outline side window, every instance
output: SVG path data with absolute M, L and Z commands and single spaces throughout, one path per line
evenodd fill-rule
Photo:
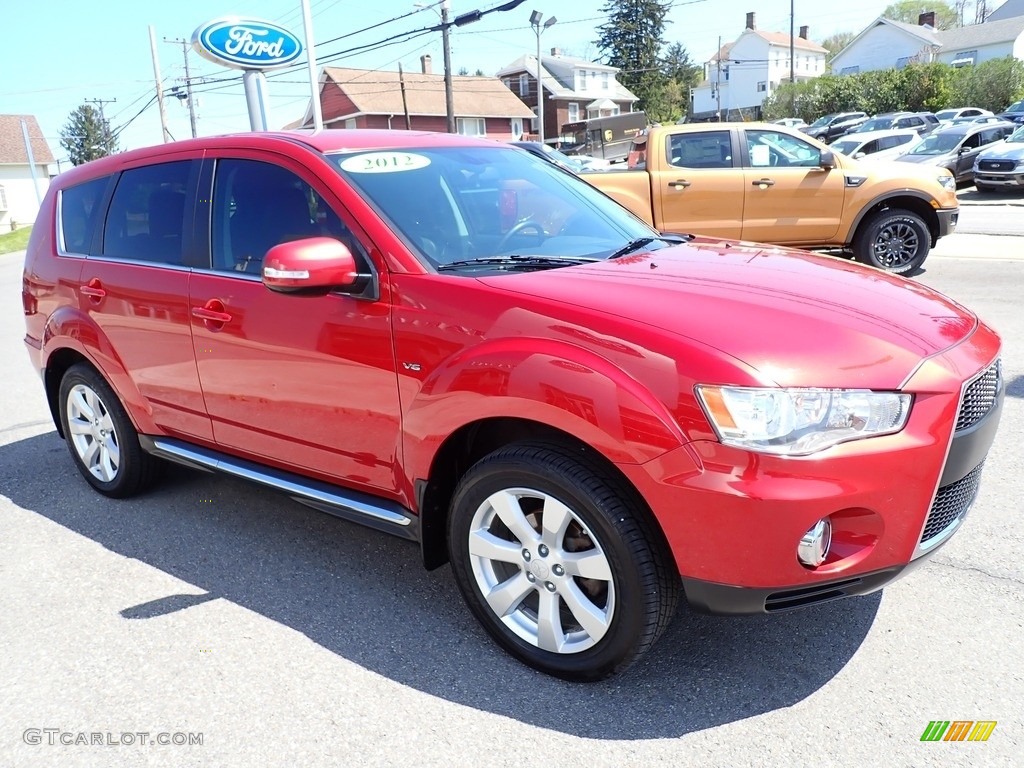
M 667 151 L 669 164 L 678 167 L 700 169 L 733 168 L 731 136 L 730 131 L 710 131 L 708 132 L 678 134 L 669 137 Z
M 86 255 L 89 251 L 101 213 L 99 206 L 104 191 L 109 181 L 108 176 L 64 189 L 60 192 L 59 205 L 60 211 L 58 241 L 61 252 Z
M 217 162 L 214 184 L 212 223 L 212 257 L 214 270 L 261 274 L 264 256 L 269 249 L 281 243 L 311 237 L 326 236 L 338 239 L 350 249 L 361 271 L 367 271 L 369 262 L 366 252 L 339 216 L 312 187 L 290 171 L 269 163 L 249 160 L 224 159 Z
M 903 137 L 897 136 L 887 136 L 879 139 L 873 143 L 877 145 L 874 151 L 883 151 L 900 145 Z
M 968 149 L 973 149 L 981 146 L 981 139 L 982 135 L 980 133 L 969 136 L 963 143 L 961 148 Z
M 790 135 L 771 131 L 748 130 L 746 134 L 749 157 L 749 167 L 820 167 L 821 152 L 811 144 Z
M 866 154 L 872 154 L 877 152 L 881 149 L 880 140 L 875 140 L 866 144 L 860 151 Z
M 137 168 L 124 171 L 119 178 L 110 205 L 104 229 L 102 253 L 104 257 L 174 264 L 184 264 L 182 246 L 187 183 L 192 161 L 181 161 Z

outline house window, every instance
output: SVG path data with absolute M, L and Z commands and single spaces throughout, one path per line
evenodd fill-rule
M 0 184 L 0 211 L 5 211 L 8 209 L 7 206 L 6 195 L 4 187 Z
M 764 80 L 757 83 L 757 92 L 767 92 L 767 84 Z
M 581 91 L 585 91 L 587 82 L 586 72 L 578 69 L 575 73 L 576 85 L 576 90 Z
M 355 118 L 347 118 L 344 122 L 344 128 L 351 130 L 357 127 Z
M 486 136 L 486 126 L 484 118 L 457 118 L 457 131 L 460 135 L 473 136 Z
M 842 68 L 839 73 L 841 75 L 850 75 L 859 73 L 860 69 L 859 64 L 858 66 L 854 66 Z
M 951 66 L 958 68 L 975 64 L 977 59 L 978 54 L 977 50 L 970 50 L 957 53 L 951 62 Z
M 610 110 L 612 116 L 615 116 L 620 114 L 620 107 L 617 105 Z
M 502 81 L 505 86 L 511 91 L 512 87 L 511 78 L 503 78 Z
M 602 72 L 602 90 L 609 90 L 610 86 L 610 76 L 608 72 Z
M 902 57 L 897 59 L 896 66 L 895 64 L 896 69 L 902 69 L 908 66 L 914 57 Z
M 568 105 L 568 122 L 577 122 L 579 119 L 579 104 L 571 101 Z
M 519 95 L 522 96 L 528 95 L 529 91 L 529 77 L 526 73 L 519 75 Z

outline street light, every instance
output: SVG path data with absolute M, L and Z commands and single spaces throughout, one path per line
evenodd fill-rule
M 536 58 L 537 68 L 537 99 L 539 134 L 540 141 L 543 145 L 545 138 L 542 75 L 541 50 L 541 34 L 556 23 L 556 18 L 552 16 L 542 23 L 543 15 L 537 11 L 532 11 L 530 18 L 530 22 L 535 32 L 537 39 L 537 54 Z

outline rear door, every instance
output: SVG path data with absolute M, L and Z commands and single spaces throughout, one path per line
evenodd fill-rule
M 652 197 L 656 221 L 661 222 L 662 230 L 692 232 L 709 236 L 738 239 L 741 235 L 743 212 L 743 172 L 736 162 L 737 148 L 734 131 L 727 128 L 665 135 L 664 147 L 649 147 L 648 151 L 659 151 L 664 153 L 660 163 L 647 163 L 648 167 L 659 167 L 663 170 L 651 171 Z
M 390 491 L 396 488 L 400 423 L 397 377 L 392 339 L 390 298 L 381 256 L 323 181 L 292 159 L 272 153 L 215 151 L 204 169 L 201 186 L 208 201 L 208 245 L 213 268 L 193 276 L 189 309 L 199 376 L 217 444 L 284 468 L 300 469 L 343 484 Z M 263 256 L 274 244 L 314 236 L 334 237 L 348 244 L 362 272 L 378 274 L 383 298 L 359 297 L 334 292 L 323 295 L 282 294 L 268 290 L 261 281 Z
M 839 168 L 826 169 L 821 167 L 821 152 L 818 147 L 791 134 L 765 129 L 743 129 L 744 199 L 742 239 L 759 242 L 809 244 L 827 243 L 838 233 L 844 205 L 845 175 Z
M 211 440 L 211 425 L 206 414 L 194 359 L 188 311 L 188 286 L 192 267 L 203 265 L 192 238 L 192 202 L 200 164 L 197 153 L 167 157 L 169 161 L 125 169 L 118 178 L 107 210 L 99 249 L 85 261 L 80 287 L 81 305 L 110 343 L 96 342 L 102 356 L 98 362 L 108 376 L 128 378 L 114 383 L 120 392 L 130 393 L 134 387 L 144 403 L 135 403 L 151 411 L 153 421 L 168 434 Z

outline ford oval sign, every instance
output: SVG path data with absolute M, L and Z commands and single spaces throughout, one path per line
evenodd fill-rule
M 302 54 L 303 46 L 299 39 L 290 32 L 274 23 L 258 19 L 231 17 L 226 17 L 211 21 L 198 28 L 192 35 L 192 46 L 204 58 L 227 67 L 248 70 L 266 70 L 289 65 Z

